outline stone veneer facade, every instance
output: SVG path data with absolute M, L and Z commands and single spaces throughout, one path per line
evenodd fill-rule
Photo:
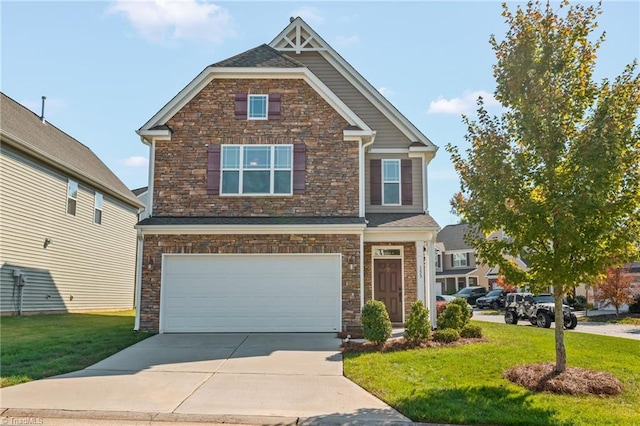
M 319 94 L 302 79 L 214 79 L 166 123 L 172 130 L 171 141 L 156 141 L 154 172 L 153 216 L 231 216 L 236 217 L 265 216 L 358 216 L 359 201 L 358 176 L 359 143 L 352 141 L 344 141 L 343 131 L 349 124 Z M 230 196 L 208 195 L 206 181 L 208 144 L 295 144 L 304 143 L 306 147 L 306 166 L 305 193 L 288 196 Z M 235 118 L 235 97 L 237 93 L 269 94 L 276 93 L 281 95 L 281 118 L 276 120 L 241 120 Z
M 365 276 L 364 281 L 364 289 L 365 301 L 372 299 L 373 268 L 372 247 L 399 246 L 403 246 L 403 296 L 405 319 L 408 318 L 411 308 L 411 304 L 417 300 L 416 255 L 416 247 L 415 242 L 400 243 L 396 242 L 378 242 L 374 243 L 364 243 L 364 272 Z
M 352 330 L 360 328 L 360 236 L 344 234 L 326 235 L 311 235 L 144 235 L 144 243 L 142 281 L 140 308 L 140 331 L 159 332 L 160 293 L 162 257 L 162 253 L 184 253 L 257 254 L 342 253 L 342 326 L 344 330 Z

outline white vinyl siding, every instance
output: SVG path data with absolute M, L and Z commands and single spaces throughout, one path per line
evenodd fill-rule
M 15 312 L 17 305 L 17 294 L 12 275 L 14 268 L 19 268 L 26 274 L 28 282 L 24 289 L 24 311 L 49 311 L 111 309 L 128 309 L 133 307 L 133 299 L 136 247 L 136 209 L 104 195 L 102 208 L 106 219 L 101 226 L 94 226 L 94 189 L 86 186 L 80 181 L 78 186 L 76 218 L 66 213 L 67 176 L 31 160 L 4 145 L 0 149 L 0 233 L 2 240 L 2 250 L 0 254 L 0 311 Z M 45 238 L 51 238 L 51 244 L 44 248 Z
M 341 258 L 340 254 L 316 255 L 285 255 L 281 254 L 263 255 L 246 254 L 242 255 L 206 255 L 202 254 L 180 255 L 164 254 L 162 265 L 160 332 L 324 332 L 339 331 L 341 322 Z

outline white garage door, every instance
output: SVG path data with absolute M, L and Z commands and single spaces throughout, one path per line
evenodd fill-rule
M 161 293 L 160 332 L 316 332 L 339 331 L 341 322 L 341 255 L 165 255 L 163 259 Z

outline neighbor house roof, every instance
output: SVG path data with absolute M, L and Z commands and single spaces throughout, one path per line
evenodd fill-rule
M 297 61 L 265 44 L 259 46 L 234 56 L 211 65 L 213 67 L 259 67 L 282 68 L 287 68 L 304 67 L 304 65 Z
M 469 225 L 465 223 L 460 223 L 462 224 L 447 225 L 437 234 L 437 242 L 443 244 L 445 248 L 445 251 L 462 250 L 473 250 L 472 246 L 465 242 L 464 238 L 466 233 L 469 232 Z
M 141 203 L 120 179 L 86 146 L 48 122 L 44 121 L 36 114 L 3 93 L 0 93 L 0 131 L 3 141 L 14 147 L 58 168 L 76 178 L 135 207 L 141 207 Z
M 146 187 L 137 188 L 132 190 L 133 194 L 137 196 L 138 196 L 148 191 L 148 186 L 144 186 Z

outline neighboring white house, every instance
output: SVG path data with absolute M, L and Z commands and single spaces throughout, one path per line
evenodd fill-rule
M 20 313 L 88 311 L 92 310 L 129 309 L 134 305 L 135 265 L 136 259 L 136 223 L 139 209 L 143 206 L 134 195 L 89 148 L 7 96 L 1 93 L 0 111 L 0 313 L 9 315 Z

